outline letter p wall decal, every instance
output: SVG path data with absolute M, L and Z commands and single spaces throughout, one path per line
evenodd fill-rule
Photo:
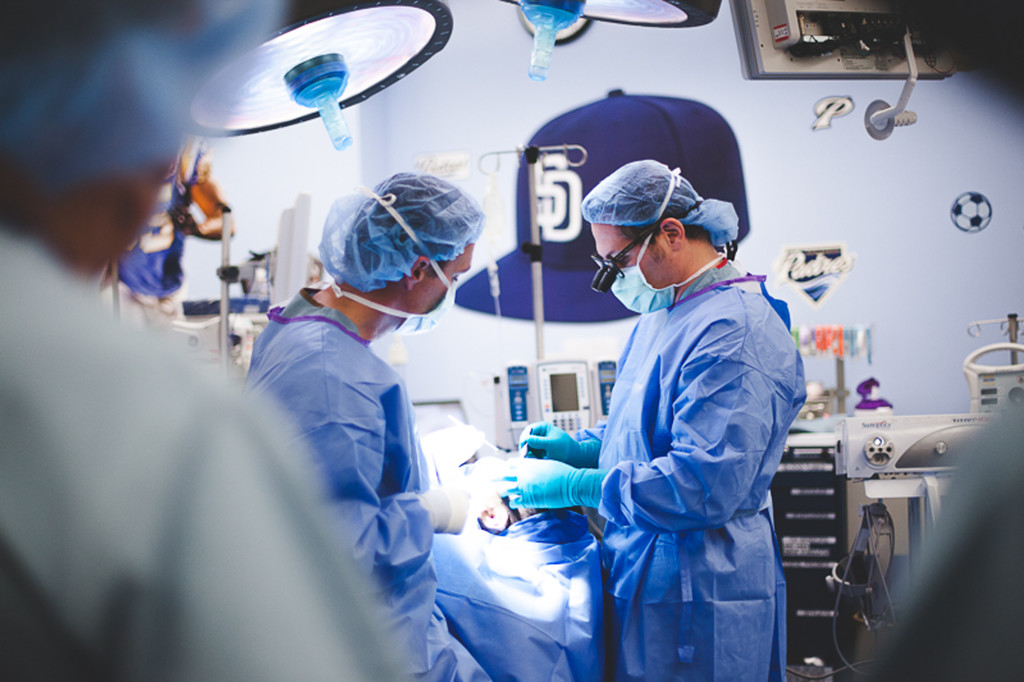
M 818 101 L 814 108 L 814 112 L 817 118 L 812 126 L 812 130 L 818 130 L 830 127 L 832 119 L 838 117 L 843 116 L 853 111 L 854 107 L 852 99 L 847 96 L 835 96 L 824 98 Z

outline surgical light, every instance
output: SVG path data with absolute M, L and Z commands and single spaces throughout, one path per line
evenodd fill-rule
M 326 54 L 306 60 L 286 73 L 284 78 L 293 100 L 300 105 L 318 110 L 336 148 L 342 150 L 352 145 L 352 138 L 337 104 L 348 82 L 349 74 L 344 58 L 338 54 Z
M 288 26 L 256 48 L 226 66 L 204 85 L 191 104 L 192 117 L 203 135 L 242 135 L 266 131 L 321 117 L 336 148 L 344 149 L 353 143 L 340 109 L 359 103 L 405 77 L 446 45 L 452 29 L 452 17 L 445 0 L 341 0 L 329 4 L 319 0 L 295 1 Z
M 523 14 L 534 27 L 535 33 L 529 74 L 532 79 L 540 81 L 546 79 L 550 65 L 550 61 L 556 38 L 558 32 L 569 27 L 581 17 L 584 5 L 583 0 L 521 0 L 520 4 Z
M 531 56 L 530 77 L 537 81 L 546 79 L 556 35 L 560 31 L 567 28 L 582 17 L 595 20 L 655 27 L 682 27 L 697 26 L 710 23 L 717 15 L 722 0 L 502 0 L 518 4 L 523 14 L 534 27 L 534 46 Z

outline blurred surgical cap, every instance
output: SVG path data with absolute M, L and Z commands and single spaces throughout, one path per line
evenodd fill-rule
M 283 0 L 48 0 L 36 2 L 6 2 L 0 13 L 0 127 L 0 150 L 46 192 L 55 193 L 74 184 L 174 160 L 189 123 L 189 108 L 195 92 L 208 77 L 234 57 L 269 37 L 282 18 Z
M 484 215 L 476 201 L 461 189 L 433 175 L 416 172 L 394 174 L 373 189 L 385 201 L 393 201 L 391 206 L 406 222 L 422 243 L 425 250 L 416 244 L 382 205 L 374 198 L 359 194 L 343 197 L 333 204 L 327 217 L 319 251 L 325 270 L 338 282 L 344 282 L 362 291 L 376 290 L 410 273 L 413 263 L 421 254 L 439 262 L 451 261 L 478 239 L 483 229 Z
M 592 224 L 603 224 L 619 226 L 646 226 L 654 223 L 664 216 L 677 217 L 683 224 L 700 226 L 709 233 L 713 246 L 722 246 L 736 239 L 738 232 L 738 218 L 732 203 L 700 197 L 687 180 L 661 163 L 651 160 L 643 160 L 629 163 L 619 168 L 595 186 L 584 199 L 582 205 L 583 217 Z M 676 184 L 663 211 L 658 213 L 674 179 Z

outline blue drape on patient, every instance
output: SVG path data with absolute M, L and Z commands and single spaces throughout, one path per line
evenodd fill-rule
M 436 601 L 448 620 L 449 628 L 493 679 L 531 681 L 543 680 L 586 681 L 601 680 L 604 660 L 601 574 L 599 544 L 588 530 L 585 516 L 565 509 L 539 513 L 514 524 L 500 536 L 470 527 L 460 535 L 435 536 L 434 557 L 438 580 Z

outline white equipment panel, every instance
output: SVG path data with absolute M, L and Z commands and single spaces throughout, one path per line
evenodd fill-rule
M 531 422 L 547 421 L 570 433 L 593 426 L 606 416 L 615 379 L 616 361 L 593 362 L 574 360 L 556 360 L 508 366 L 494 379 L 496 416 L 495 442 L 498 447 L 511 450 L 516 448 L 521 431 Z
M 591 426 L 591 395 L 589 379 L 590 369 L 586 361 L 546 361 L 537 363 L 535 367 L 538 391 L 540 421 L 548 421 L 569 433 Z
M 852 479 L 866 479 L 881 475 L 905 474 L 914 475 L 951 471 L 965 460 L 978 445 L 983 428 L 995 419 L 996 415 L 965 414 L 942 415 L 868 417 L 855 417 L 842 420 L 837 426 L 836 473 Z
M 878 31 L 891 30 L 900 36 L 906 31 L 893 0 L 731 0 L 731 4 L 744 75 L 746 79 L 905 79 L 908 75 L 906 60 L 897 50 L 862 50 L 852 38 L 860 32 L 866 36 Z M 942 79 L 955 72 L 955 61 L 949 50 L 932 47 L 912 33 L 919 79 Z M 812 56 L 796 56 L 791 49 L 802 43 L 812 49 L 837 40 L 840 44 L 828 53 Z
M 1000 366 L 982 365 L 978 362 L 982 356 L 999 351 L 1008 351 L 1012 353 L 1024 354 L 1024 345 L 1013 343 L 997 343 L 980 348 L 972 353 L 965 359 L 963 368 L 969 387 L 972 413 L 996 411 L 1008 407 L 1024 408 L 1024 363 Z

